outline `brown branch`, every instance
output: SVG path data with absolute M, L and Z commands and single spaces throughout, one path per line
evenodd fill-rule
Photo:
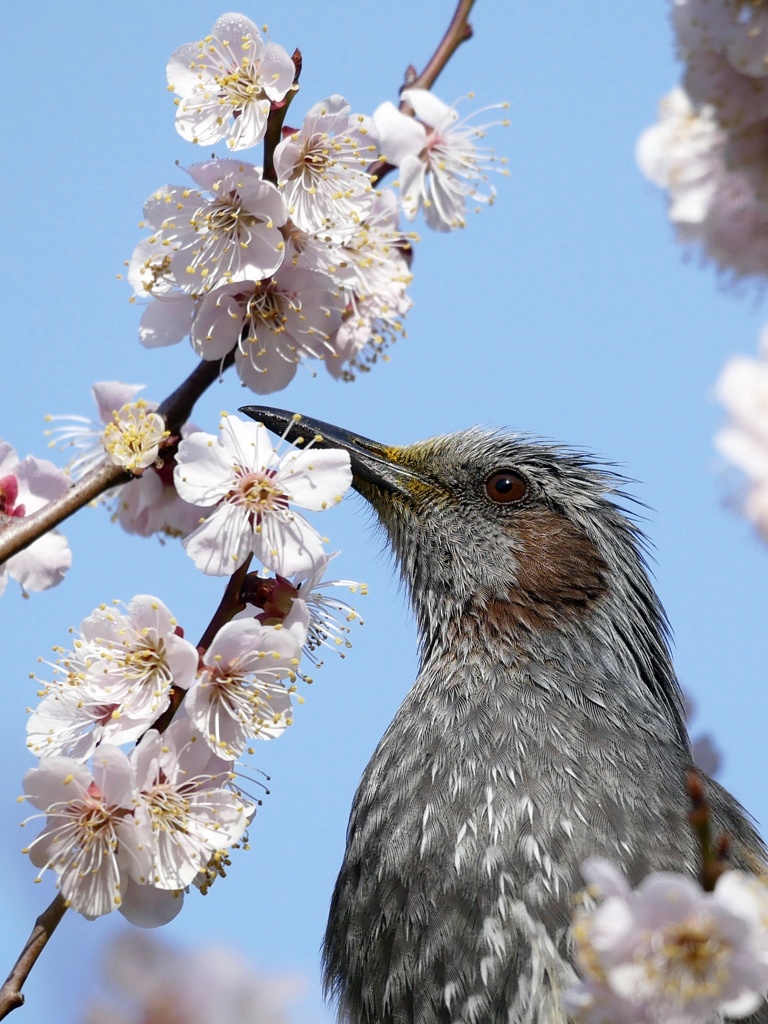
M 467 18 L 476 0 L 458 0 L 452 19 L 443 37 L 420 74 L 412 65 L 407 68 L 400 92 L 407 88 L 417 88 L 430 89 L 453 55 L 462 43 L 472 38 L 473 30 Z M 385 176 L 395 170 L 395 166 L 384 160 L 379 160 L 369 166 L 366 171 L 373 176 L 378 184 Z M 400 100 L 399 109 L 404 113 L 413 116 L 414 111 L 406 101 Z
M 468 19 L 475 0 L 459 0 L 451 22 L 443 38 L 422 72 L 410 81 L 406 80 L 403 88 L 409 87 L 429 89 L 433 84 L 452 56 L 462 43 L 470 39 L 474 33 Z
M 109 489 L 130 481 L 134 477 L 106 458 L 70 487 L 61 497 L 50 502 L 37 512 L 23 518 L 5 517 L 0 525 L 0 564 L 21 551 Z M 159 405 L 157 412 L 164 418 L 168 431 L 176 435 L 190 414 L 195 403 L 203 393 L 234 361 L 234 353 L 230 353 L 223 361 L 201 361 L 183 383 Z
M 687 774 L 686 788 L 691 804 L 688 818 L 698 841 L 700 856 L 700 870 L 699 879 L 704 891 L 711 892 L 715 887 L 717 880 L 728 868 L 727 858 L 730 845 L 730 837 L 725 833 L 715 841 L 712 834 L 711 809 L 705 796 L 702 776 L 697 769 L 691 768 Z
M 274 165 L 274 153 L 276 146 L 281 142 L 282 129 L 287 111 L 290 104 L 299 90 L 299 79 L 302 68 L 302 56 L 301 52 L 297 47 L 291 57 L 295 70 L 292 86 L 282 101 L 273 102 L 270 109 L 264 141 L 263 179 L 277 185 L 277 177 Z
M 198 644 L 198 649 L 202 654 L 209 647 L 220 628 L 231 620 L 235 615 L 246 607 L 246 603 L 243 597 L 243 587 L 252 558 L 250 554 L 243 563 L 230 578 L 218 607 Z
M 230 576 L 221 600 L 197 646 L 200 657 L 205 653 L 219 629 L 234 618 L 232 617 L 247 606 L 243 596 L 243 587 L 252 558 L 249 554 L 244 563 Z M 172 685 L 170 692 L 170 704 L 160 717 L 150 727 L 162 733 L 168 728 L 182 703 L 187 691 Z
M 67 902 L 60 892 L 48 907 L 37 918 L 34 927 L 26 944 L 0 991 L 0 1020 L 4 1019 L 11 1011 L 24 1004 L 24 996 L 21 990 L 39 956 L 66 912 Z

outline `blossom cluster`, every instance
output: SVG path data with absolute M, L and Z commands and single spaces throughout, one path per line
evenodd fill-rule
M 661 101 L 659 122 L 642 133 L 636 150 L 641 169 L 649 179 L 667 191 L 669 215 L 680 241 L 696 247 L 732 279 L 764 279 L 768 274 L 768 7 L 762 3 L 743 3 L 732 0 L 672 0 L 672 20 L 679 55 L 684 65 L 683 82 Z M 735 358 L 726 363 L 715 390 L 732 421 L 718 433 L 715 444 L 721 454 L 746 474 L 747 482 L 741 508 L 762 535 L 768 539 L 768 381 L 764 351 L 760 359 Z
M 103 961 L 104 994 L 90 1000 L 88 1007 L 79 1019 L 85 1024 L 171 1024 L 219 1024 L 236 1021 L 240 1024 L 289 1024 L 292 1018 L 288 1005 L 300 996 L 303 982 L 298 976 L 257 973 L 237 949 L 216 944 L 176 947 L 146 932 L 133 930 L 121 933 L 109 943 Z
M 292 704 L 303 648 L 314 658 L 319 644 L 341 644 L 345 626 L 335 619 L 340 611 L 348 620 L 356 616 L 346 603 L 322 596 L 321 581 L 328 557 L 291 580 L 281 577 L 261 578 L 250 606 L 220 628 L 205 651 L 189 643 L 164 603 L 152 595 L 138 595 L 124 608 L 102 605 L 83 621 L 70 650 L 61 650 L 28 721 L 28 747 L 41 761 L 24 776 L 25 798 L 45 816 L 45 826 L 26 850 L 39 870 L 54 869 L 67 904 L 91 919 L 118 909 L 133 923 L 150 927 L 170 921 L 181 909 L 185 889 L 193 884 L 205 891 L 227 862 L 229 848 L 242 841 L 257 804 L 237 786 L 237 764 L 253 739 L 271 739 L 281 735 L 292 720 Z
M 112 426 L 126 466 L 138 475 L 123 490 L 143 488 L 135 499 L 118 497 L 119 508 L 141 509 L 144 524 L 188 520 L 183 543 L 198 568 L 208 574 L 229 576 L 253 557 L 274 575 L 258 575 L 242 595 L 248 606 L 220 627 L 205 649 L 187 642 L 169 610 L 157 596 L 137 595 L 123 611 L 102 605 L 83 621 L 71 650 L 61 651 L 28 722 L 28 747 L 41 761 L 25 776 L 25 797 L 47 817 L 44 828 L 28 849 L 35 866 L 54 870 L 68 904 L 90 918 L 118 909 L 134 923 L 150 926 L 168 921 L 181 909 L 184 890 L 194 883 L 205 890 L 226 862 L 229 848 L 241 842 L 257 805 L 236 786 L 236 766 L 251 740 L 278 737 L 292 721 L 292 699 L 303 651 L 316 662 L 320 646 L 345 647 L 345 624 L 357 615 L 347 604 L 322 592 L 329 586 L 358 587 L 349 581 L 322 582 L 331 558 L 318 531 L 294 509 L 325 510 L 339 503 L 352 480 L 349 455 L 342 450 L 291 449 L 280 455 L 262 424 L 224 415 L 218 437 L 190 427 L 174 443 L 174 454 L 157 465 L 157 433 L 148 404 L 130 403 L 139 388 L 108 381 L 94 387 L 104 431 L 85 423 L 63 426 L 57 436 L 76 447 L 75 473 L 92 462 L 94 434 L 101 445 Z M 18 512 L 17 495 L 6 481 L 7 507 Z M 118 413 L 109 406 L 128 398 Z
M 684 64 L 683 82 L 662 101 L 659 122 L 644 133 L 637 144 L 640 167 L 651 180 L 668 191 L 670 217 L 682 242 L 695 245 L 724 271 L 739 278 L 768 274 L 768 21 L 765 5 L 736 3 L 732 0 L 674 0 L 672 9 L 678 52 Z
M 601 900 L 595 908 L 578 910 L 573 925 L 575 959 L 582 978 L 564 996 L 569 1018 L 580 1024 L 701 1024 L 724 1017 L 739 1019 L 755 1013 L 768 992 L 768 887 L 757 877 L 733 870 L 723 873 L 712 892 L 705 892 L 694 880 L 675 873 L 652 873 L 634 891 L 616 866 L 595 857 L 582 865 L 583 876 Z
M 140 341 L 149 348 L 175 344 L 187 336 L 200 358 L 220 362 L 233 359 L 242 384 L 262 395 L 285 388 L 305 359 L 322 360 L 332 375 L 350 380 L 356 369 L 367 368 L 400 332 L 411 301 L 408 292 L 413 235 L 402 234 L 398 224 L 400 209 L 412 221 L 421 207 L 430 226 L 444 231 L 464 225 L 466 200 L 490 202 L 494 191 L 477 187 L 494 157 L 476 145 L 488 126 L 473 126 L 426 90 L 409 89 L 403 95 L 415 118 L 386 103 L 372 116 L 354 113 L 344 97 L 335 94 L 311 106 L 299 128 L 282 128 L 282 140 L 273 148 L 270 172 L 235 155 L 264 141 L 271 115 L 279 111 L 280 124 L 297 88 L 294 61 L 281 46 L 263 40 L 256 25 L 240 13 L 221 16 L 205 40 L 178 48 L 168 62 L 168 86 L 176 95 L 176 127 L 185 140 L 207 146 L 223 142 L 230 152 L 226 158 L 214 157 L 188 167 L 189 183 L 159 187 L 144 204 L 144 224 L 151 233 L 138 244 L 127 267 L 135 298 L 149 300 L 140 320 Z M 375 188 L 384 160 L 401 168 L 400 194 Z

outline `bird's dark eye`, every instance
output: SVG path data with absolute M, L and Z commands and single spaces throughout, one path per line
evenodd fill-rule
M 496 503 L 509 504 L 516 503 L 523 499 L 527 491 L 527 481 L 516 472 L 511 470 L 501 470 L 492 474 L 486 482 L 486 492 L 489 498 Z

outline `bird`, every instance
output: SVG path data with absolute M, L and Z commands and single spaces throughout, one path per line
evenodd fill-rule
M 608 857 L 636 885 L 653 870 L 698 874 L 701 854 L 688 819 L 686 777 L 693 763 L 680 690 L 672 664 L 668 621 L 649 577 L 647 543 L 630 508 L 626 478 L 590 454 L 525 436 L 476 427 L 403 446 L 384 445 L 342 428 L 279 410 L 249 406 L 241 410 L 291 441 L 345 449 L 350 455 L 354 489 L 375 509 L 410 598 L 418 630 L 419 674 L 366 767 L 351 806 L 345 855 L 331 901 L 323 948 L 325 986 L 344 1024 L 567 1024 L 562 995 L 575 979 L 569 928 L 577 894 L 585 887 L 579 867 L 588 856 Z M 733 797 L 714 780 L 705 779 L 713 832 L 729 836 L 731 865 L 748 870 L 765 867 L 766 850 L 750 818 Z M 768 1023 L 766 1002 L 749 1020 Z

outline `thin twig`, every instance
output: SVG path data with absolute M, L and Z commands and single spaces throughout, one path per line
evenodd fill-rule
M 106 458 L 69 488 L 61 497 L 50 502 L 37 512 L 23 518 L 5 517 L 0 527 L 0 564 L 21 551 L 109 489 L 128 482 L 135 477 Z M 235 360 L 232 353 L 222 361 L 201 361 L 183 383 L 159 405 L 157 412 L 164 418 L 168 431 L 176 435 L 190 414 L 195 403 L 203 393 Z
M 281 142 L 282 129 L 287 111 L 290 104 L 299 90 L 299 79 L 302 68 L 302 57 L 301 52 L 297 47 L 291 57 L 295 71 L 292 86 L 282 101 L 271 103 L 264 140 L 263 179 L 277 185 L 277 176 L 274 164 L 274 153 L 276 146 Z
M 710 806 L 704 795 L 704 788 L 702 776 L 696 768 L 688 771 L 686 787 L 691 803 L 691 808 L 688 817 L 698 841 L 700 856 L 700 881 L 704 891 L 711 892 L 720 876 L 728 869 L 727 857 L 730 845 L 730 838 L 725 834 L 719 837 L 715 843 L 712 835 Z
M 472 38 L 473 30 L 468 19 L 475 0 L 459 0 L 451 21 L 443 37 L 421 73 L 417 73 L 412 65 L 407 68 L 400 92 L 407 88 L 417 88 L 430 89 L 452 56 L 462 43 Z M 371 174 L 378 184 L 396 167 L 385 160 L 379 160 L 367 167 L 367 173 Z M 406 101 L 401 100 L 399 108 L 402 112 L 412 116 L 414 111 Z
M 451 22 L 443 38 L 422 72 L 414 79 L 405 83 L 404 87 L 410 87 L 430 89 L 454 53 L 462 43 L 470 39 L 474 33 L 468 19 L 475 0 L 459 0 Z
M 24 996 L 21 990 L 33 966 L 67 910 L 67 902 L 60 892 L 48 907 L 38 917 L 29 938 L 8 977 L 0 990 L 0 1020 L 4 1019 L 11 1011 L 24 1004 Z

